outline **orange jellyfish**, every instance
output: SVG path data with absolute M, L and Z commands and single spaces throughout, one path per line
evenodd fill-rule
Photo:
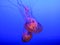
M 27 31 L 35 33 L 41 32 L 42 30 L 43 29 L 41 24 L 37 22 L 35 22 L 37 21 L 32 19 L 30 20 L 28 21 L 30 22 L 26 22 L 24 26 Z
M 31 14 L 32 16 L 32 11 L 30 14 L 29 11 L 30 11 L 28 7 L 25 6 L 24 8 L 25 12 L 25 17 L 26 21 L 24 27 L 27 31 L 37 33 L 42 31 L 42 25 L 35 20 L 35 19 L 30 16 Z
M 27 32 L 23 33 L 22 37 L 22 41 L 25 42 L 26 42 L 30 41 L 32 37 L 32 33 L 30 32 Z
M 20 0 L 25 12 L 24 16 L 25 16 L 26 21 L 24 25 L 24 28 L 28 31 L 24 33 L 23 33 L 22 37 L 22 41 L 25 42 L 26 42 L 30 41 L 32 37 L 32 33 L 38 33 L 42 31 L 42 25 L 35 20 L 35 19 L 30 16 L 31 14 L 32 16 L 32 11 L 30 14 L 29 10 L 30 11 L 28 7 L 23 4 L 21 0 Z
M 41 32 L 43 28 L 41 24 L 38 22 L 32 17 L 30 16 L 32 16 L 32 12 L 30 12 L 31 10 L 26 6 L 22 3 L 22 0 L 20 0 L 20 4 L 18 0 L 17 0 L 17 2 L 18 6 L 17 6 L 12 3 L 13 5 L 19 8 L 19 6 L 22 6 L 24 8 L 24 12 L 25 12 L 23 16 L 25 17 L 25 21 L 26 21 L 24 25 L 24 29 L 25 28 L 27 32 L 23 32 L 22 36 L 22 40 L 23 42 L 27 42 L 31 40 L 33 32 L 34 33 L 40 33 Z

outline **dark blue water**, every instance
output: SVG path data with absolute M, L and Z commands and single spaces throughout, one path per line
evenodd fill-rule
M 48 44 L 58 44 L 60 41 L 60 0 L 22 0 L 23 3 L 29 7 L 31 7 L 31 8 L 33 15 L 30 15 L 33 17 L 39 22 L 43 25 L 43 31 L 41 33 L 37 34 L 33 34 L 33 35 L 32 39 L 28 42 L 24 43 L 24 41 L 23 43 L 21 39 L 22 33 L 25 29 L 24 30 L 24 26 L 23 28 L 25 22 L 23 12 L 24 14 L 24 11 L 22 7 L 19 8 L 22 9 L 21 12 L 19 11 L 18 7 L 15 6 L 18 5 L 16 0 L 10 0 L 11 2 L 10 2 L 7 0 L 0 0 L 0 44 L 8 44 L 6 45 L 10 44 L 14 45 L 12 44 L 16 45 L 14 44 L 19 45 L 36 45 L 45 44 L 43 45 Z M 14 3 L 12 5 L 11 1 L 12 2 Z

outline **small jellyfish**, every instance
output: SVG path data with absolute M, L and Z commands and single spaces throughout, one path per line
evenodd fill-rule
M 22 41 L 25 42 L 29 42 L 30 41 L 32 37 L 32 33 L 30 32 L 27 32 L 23 33 L 22 37 Z

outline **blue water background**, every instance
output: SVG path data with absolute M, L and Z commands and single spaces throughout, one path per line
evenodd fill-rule
M 52 44 L 59 43 L 60 41 L 60 0 L 22 0 L 22 1 L 26 6 L 31 7 L 30 10 L 32 10 L 32 14 L 34 14 L 30 16 L 34 17 L 39 23 L 41 23 L 43 27 L 43 31 L 41 33 L 37 34 L 33 34 L 33 36 L 31 40 L 32 41 L 30 41 L 26 43 L 22 42 L 21 38 L 23 30 L 24 31 L 25 30 L 23 26 L 24 26 L 25 21 L 24 18 L 24 14 L 23 16 L 24 12 L 23 7 L 20 7 L 21 11 L 21 13 L 17 6 L 14 5 L 18 5 L 16 0 L 9 0 L 12 2 L 10 2 L 7 0 L 0 0 L 0 43 L 3 44 L 10 44 L 25 45 L 30 45 L 45 44 Z

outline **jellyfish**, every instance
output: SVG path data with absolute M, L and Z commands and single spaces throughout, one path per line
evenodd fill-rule
M 20 4 L 18 0 L 17 0 L 17 2 L 18 6 L 14 5 L 16 4 L 13 5 L 19 8 L 20 9 L 19 7 L 21 7 L 19 6 L 23 7 L 24 11 L 24 15 L 23 15 L 25 18 L 25 22 L 24 27 L 27 32 L 23 32 L 22 36 L 22 40 L 23 42 L 27 42 L 31 40 L 33 32 L 34 33 L 36 33 L 34 34 L 42 32 L 43 28 L 41 24 L 41 22 L 40 24 L 37 20 L 36 22 L 36 19 L 32 17 L 33 13 L 32 15 L 32 10 L 31 10 L 26 6 L 24 6 L 26 5 L 22 3 L 22 0 L 20 0 Z M 31 12 L 30 13 L 30 11 L 31 11 Z
M 43 27 L 42 26 L 37 20 L 36 22 L 36 19 L 32 17 L 31 18 L 32 12 L 30 14 L 30 11 L 28 7 L 23 4 L 21 0 L 20 0 L 22 5 L 24 9 L 25 15 L 24 13 L 25 18 L 25 22 L 26 21 L 24 25 L 24 28 L 28 31 L 24 33 L 23 31 L 22 40 L 24 42 L 29 42 L 32 38 L 32 34 L 35 33 L 35 34 L 38 33 L 42 32 Z M 19 4 L 19 3 L 18 2 L 18 4 Z
M 32 36 L 32 33 L 30 32 L 24 32 L 22 35 L 22 40 L 23 42 L 27 42 L 31 40 Z
M 30 14 L 30 9 L 21 2 L 23 1 L 20 0 L 21 3 L 23 8 L 24 8 L 24 12 L 26 12 L 24 14 L 26 22 L 25 21 L 24 27 L 27 31 L 37 33 L 42 31 L 42 25 L 38 22 L 32 17 L 31 18 L 32 12 Z M 19 1 L 17 0 L 17 1 L 19 5 Z
M 35 22 L 37 21 L 32 19 L 30 20 L 29 21 L 25 23 L 24 28 L 28 31 L 33 33 L 37 33 L 42 31 L 43 28 L 41 24 L 37 22 Z

